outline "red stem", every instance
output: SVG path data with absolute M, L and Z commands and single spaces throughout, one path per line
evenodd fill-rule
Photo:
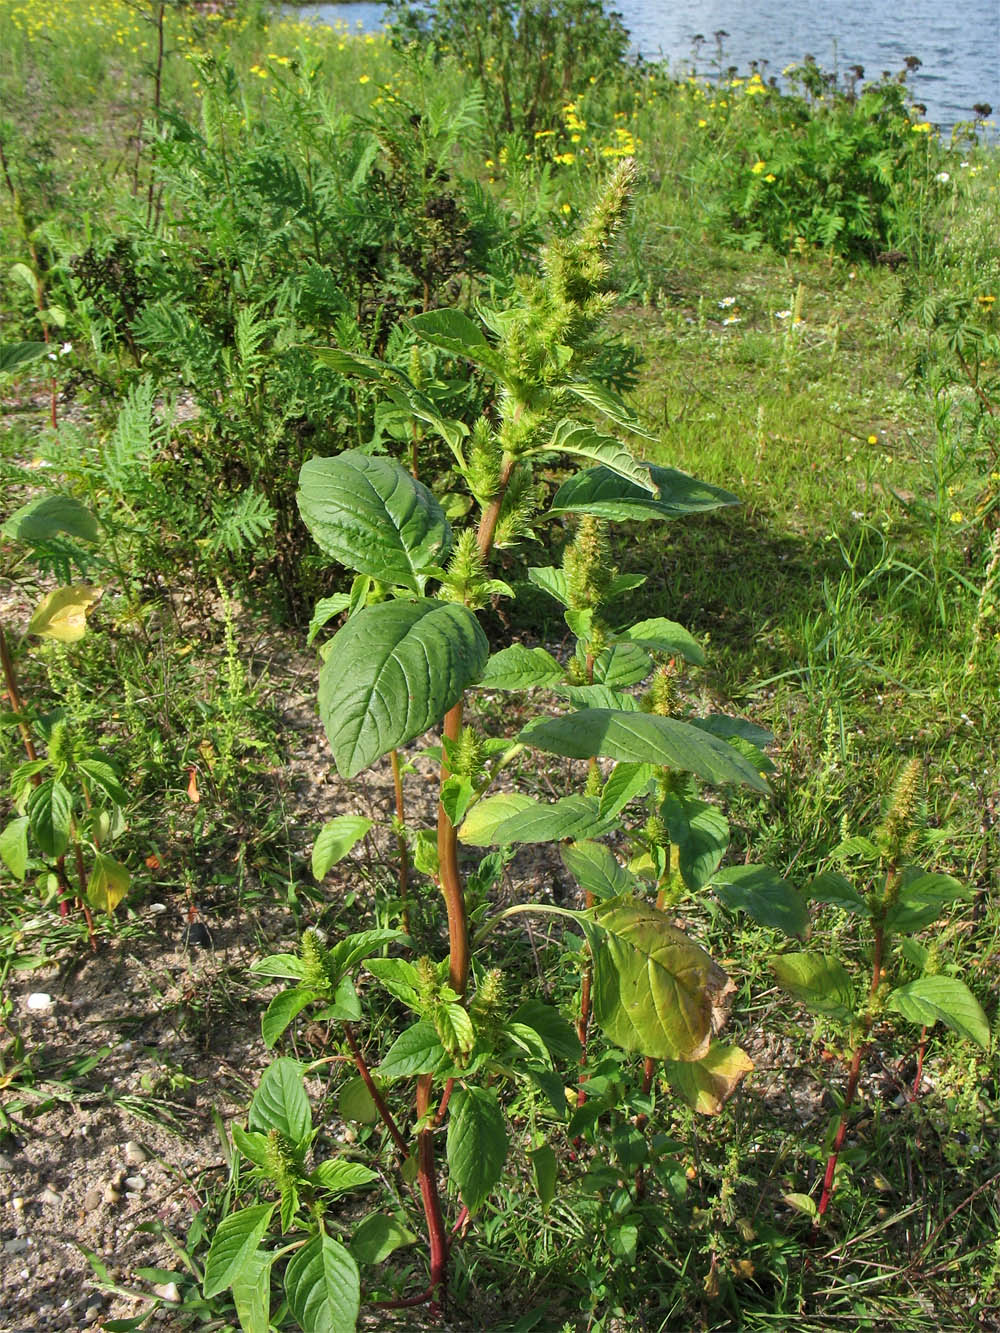
M 409 1145 L 397 1126 L 393 1116 L 373 1079 L 359 1047 L 351 1023 L 343 1022 L 343 1028 L 357 1068 L 389 1133 L 404 1159 L 410 1156 Z
M 438 1307 L 438 1294 L 445 1285 L 447 1272 L 448 1242 L 438 1189 L 434 1142 L 435 1130 L 427 1127 L 418 1134 L 418 1179 L 428 1231 L 430 1266 L 429 1296 L 434 1312 Z M 416 1106 L 418 1119 L 422 1119 L 429 1112 L 433 1080 L 433 1074 L 420 1076 L 417 1083 Z

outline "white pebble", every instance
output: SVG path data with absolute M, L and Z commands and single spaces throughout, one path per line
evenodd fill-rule
M 140 1175 L 135 1175 L 126 1177 L 124 1183 L 127 1190 L 134 1192 L 140 1192 L 146 1188 L 147 1183 L 144 1177 Z
M 153 1290 L 154 1294 L 164 1301 L 172 1303 L 180 1303 L 181 1297 L 179 1290 L 175 1281 L 163 1284 L 158 1284 L 153 1286 Z
M 51 995 L 41 992 L 35 992 L 28 995 L 27 1000 L 27 1006 L 29 1010 L 40 1012 L 46 1011 L 52 1008 L 54 1003 Z

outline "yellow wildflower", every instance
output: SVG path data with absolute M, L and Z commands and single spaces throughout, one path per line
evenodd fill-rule
M 757 160 L 751 168 L 752 174 L 759 175 L 766 171 L 766 163 L 762 160 Z

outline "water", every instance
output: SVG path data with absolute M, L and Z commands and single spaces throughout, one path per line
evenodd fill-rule
M 779 75 L 785 66 L 799 63 L 808 51 L 825 70 L 861 64 L 871 80 L 885 70 L 897 73 L 907 55 L 916 55 L 924 63 L 909 81 L 915 99 L 926 105 L 928 118 L 947 133 L 956 122 L 972 119 L 974 103 L 990 102 L 1000 116 L 1000 11 L 997 0 L 908 0 L 843 0 L 819 5 L 813 0 L 619 0 L 619 7 L 638 51 L 648 59 L 665 59 L 678 68 L 709 76 L 715 72 L 716 44 L 713 34 L 724 29 L 722 66 L 736 65 L 745 74 L 752 59 L 765 63 L 764 76 Z M 383 6 L 377 3 L 320 4 L 298 12 L 328 22 L 339 20 L 371 32 L 380 26 Z M 695 62 L 692 40 L 699 33 L 706 39 Z

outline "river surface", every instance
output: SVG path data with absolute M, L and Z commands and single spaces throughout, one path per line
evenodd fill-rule
M 636 49 L 647 59 L 666 59 L 677 69 L 712 76 L 721 67 L 736 66 L 746 74 L 752 61 L 759 61 L 766 78 L 811 53 L 824 69 L 842 71 L 857 63 L 865 68 L 866 78 L 876 79 L 884 69 L 896 74 L 909 54 L 920 58 L 923 66 L 909 78 L 914 97 L 927 106 L 927 117 L 947 133 L 956 122 L 972 119 L 974 103 L 990 103 L 1000 119 L 1000 0 L 774 0 L 620 0 L 619 7 Z M 340 20 L 369 32 L 380 28 L 383 6 L 377 3 L 314 4 L 298 12 L 328 22 Z M 695 52 L 694 38 L 699 33 L 704 39 Z

